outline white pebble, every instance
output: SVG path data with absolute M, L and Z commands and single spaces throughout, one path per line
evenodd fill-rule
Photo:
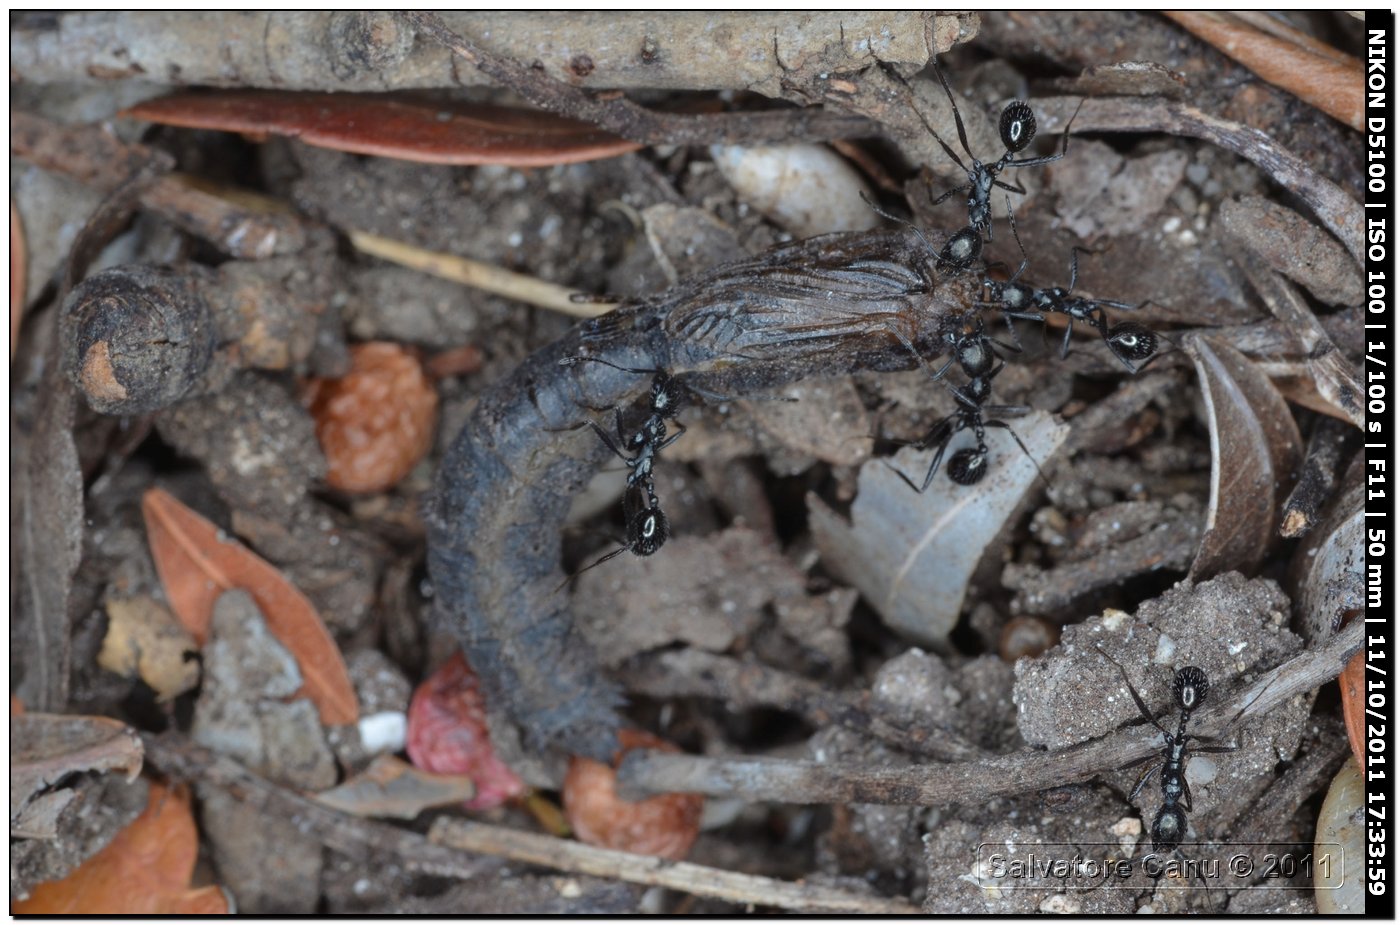
M 870 230 L 880 225 L 881 218 L 861 197 L 862 192 L 869 198 L 870 192 L 859 174 L 843 159 L 827 148 L 819 145 L 797 145 L 746 147 L 715 145 L 709 150 L 716 166 L 743 200 L 751 204 L 770 219 L 799 238 L 834 232 Z

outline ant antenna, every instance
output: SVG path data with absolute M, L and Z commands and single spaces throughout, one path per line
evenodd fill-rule
M 912 222 L 889 213 L 869 198 L 862 189 L 858 195 L 875 213 L 888 220 L 906 226 L 916 235 L 931 253 L 937 253 L 919 228 Z
M 628 367 L 620 365 L 599 357 L 576 355 L 562 358 L 558 361 L 558 365 L 564 367 L 573 367 L 582 362 L 593 362 L 605 365 L 618 370 L 638 374 L 645 374 L 654 375 L 663 371 L 657 369 Z

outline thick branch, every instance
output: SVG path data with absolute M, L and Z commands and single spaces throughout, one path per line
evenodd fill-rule
M 646 145 L 739 144 L 787 143 L 880 135 L 880 127 L 860 116 L 828 113 L 813 108 L 710 115 L 686 115 L 653 111 L 620 96 L 601 96 L 557 80 L 517 60 L 492 53 L 448 28 L 437 14 L 415 12 L 403 14 L 416 26 L 501 85 L 514 90 L 542 108 L 567 117 L 589 122 L 618 135 Z
M 942 806 L 957 803 L 975 803 L 997 797 L 1038 791 L 1085 780 L 1152 754 L 1160 748 L 1160 733 L 1135 726 L 1058 752 L 1027 750 L 983 761 L 902 768 L 873 768 L 776 759 L 742 758 L 705 758 L 637 750 L 626 755 L 619 770 L 619 793 L 628 798 L 663 792 L 695 792 L 750 800 L 807 804 L 860 802 L 899 805 Z M 1361 648 L 1361 625 L 1355 621 L 1331 639 L 1269 672 L 1231 698 L 1202 712 L 1201 735 L 1208 736 L 1238 713 L 1241 718 L 1263 714 L 1293 696 L 1315 688 L 1338 675 L 1349 658 Z

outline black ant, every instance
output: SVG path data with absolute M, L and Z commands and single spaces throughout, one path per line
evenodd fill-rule
M 1053 312 L 1066 315 L 1069 320 L 1061 346 L 1061 360 L 1068 356 L 1075 321 L 1084 322 L 1095 329 L 1113 354 L 1133 374 L 1144 368 L 1135 364 L 1152 358 L 1157 351 L 1158 336 L 1141 324 L 1130 321 L 1109 327 L 1105 307 L 1133 311 L 1141 307 L 1114 300 L 1093 299 L 1072 294 L 1077 282 L 1078 253 L 1093 253 L 1077 246 L 1071 248 L 1069 286 L 1038 289 L 1017 281 L 1028 265 L 1028 257 L 1020 240 L 1013 214 L 1010 220 L 1012 233 L 1022 253 L 1022 261 L 1009 280 L 1002 282 L 987 277 L 983 279 L 984 304 L 998 305 L 1010 331 L 1016 336 L 1010 319 L 1045 321 L 1044 314 Z
M 971 152 L 963 121 L 947 80 L 935 61 L 933 68 L 949 100 L 953 113 L 960 143 L 970 162 L 969 167 L 937 132 L 916 106 L 915 114 L 953 162 L 967 173 L 969 183 L 948 190 L 932 202 L 936 206 L 958 192 L 968 191 L 967 203 L 970 227 L 992 239 L 991 195 L 993 187 L 1023 195 L 1027 190 L 1018 183 L 1012 185 L 997 178 L 1007 168 L 1039 166 L 1061 159 L 1066 155 L 1073 116 L 1065 129 L 1060 153 L 1017 160 L 1013 156 L 1026 149 L 1034 139 L 1036 132 L 1036 119 L 1030 106 L 1023 101 L 1013 100 L 1004 108 L 999 121 L 999 135 L 1005 151 L 994 163 L 984 164 Z M 892 72 L 902 82 L 909 86 L 897 73 Z
M 626 488 L 623 501 L 626 537 L 621 546 L 568 576 L 555 590 L 561 589 L 579 575 L 628 551 L 641 558 L 655 554 L 670 536 L 669 522 L 648 482 L 647 486 Z M 639 503 L 645 492 L 645 504 Z
M 1029 458 L 1029 450 L 1005 421 L 984 419 L 984 414 L 1015 416 L 1027 413 L 1030 409 L 1020 406 L 987 405 L 991 395 L 991 382 L 1005 365 L 996 361 L 994 342 L 984 334 L 980 317 L 975 317 L 975 323 L 964 326 L 962 330 L 945 335 L 953 347 L 953 356 L 934 377 L 942 377 L 953 362 L 958 362 L 970 379 L 963 387 L 949 387 L 958 406 L 955 411 L 935 424 L 923 440 L 915 445 L 921 450 L 937 444 L 937 450 L 921 486 L 898 469 L 893 470 L 912 488 L 921 494 L 929 488 L 952 437 L 964 430 L 972 430 L 977 441 L 976 446 L 960 449 L 949 457 L 947 475 L 957 484 L 968 486 L 978 483 L 986 475 L 989 450 L 985 441 L 987 428 L 995 427 L 1007 430 Z
M 653 375 L 649 398 L 650 414 L 629 438 L 622 433 L 621 408 L 614 409 L 616 439 L 591 418 L 581 422 L 568 430 L 589 426 L 615 454 L 625 462 L 630 471 L 627 480 L 628 489 L 644 487 L 654 501 L 654 486 L 653 465 L 658 453 L 673 443 L 687 430 L 675 417 L 684 401 L 682 388 L 669 374 L 661 370 L 625 367 L 597 357 L 571 356 L 559 360 L 560 366 L 572 366 L 584 361 L 600 363 L 625 372 Z M 670 419 L 677 432 L 668 436 L 666 423 Z
M 594 562 L 570 578 L 628 550 L 639 556 L 650 556 L 657 552 L 669 537 L 669 523 L 656 496 L 653 467 L 658 454 L 684 434 L 687 430 L 675 417 L 684 403 L 684 390 L 672 376 L 662 370 L 625 367 L 597 357 L 571 356 L 559 360 L 560 366 L 572 366 L 584 361 L 600 363 L 625 372 L 653 375 L 649 396 L 649 415 L 630 437 L 623 434 L 620 408 L 614 409 L 616 438 L 591 418 L 567 429 L 572 431 L 589 425 L 612 452 L 624 461 L 629 470 L 624 498 L 624 518 L 626 522 L 626 540 L 622 547 Z M 667 419 L 674 424 L 677 432 L 668 435 Z
M 1117 668 L 1142 716 L 1163 734 L 1163 746 L 1160 759 L 1163 804 L 1154 819 L 1151 830 L 1154 851 L 1175 850 L 1185 837 L 1187 826 L 1186 813 L 1192 811 L 1192 796 L 1185 774 L 1188 742 L 1193 739 L 1204 741 L 1200 737 L 1188 735 L 1186 729 L 1192 714 L 1204 704 L 1210 689 L 1208 678 L 1202 669 L 1190 666 L 1177 669 L 1172 684 L 1173 697 L 1180 714 L 1175 735 L 1156 720 L 1131 682 L 1122 666 L 1100 648 L 1099 652 Z M 1135 799 L 1158 764 L 1154 762 L 1145 769 L 1127 799 Z M 1197 745 L 1193 751 L 1200 753 L 1221 753 L 1235 751 L 1235 746 L 1212 745 Z

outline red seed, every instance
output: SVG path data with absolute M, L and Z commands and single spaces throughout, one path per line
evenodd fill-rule
M 526 784 L 494 754 L 485 717 L 485 708 L 477 677 L 459 651 L 415 690 L 409 709 L 406 752 L 416 767 L 433 773 L 470 775 L 477 785 L 477 796 L 464 804 L 468 809 L 481 810 L 493 808 L 524 792 Z
M 436 422 L 437 394 L 414 353 L 394 343 L 381 342 L 356 345 L 351 348 L 352 370 L 343 378 L 313 380 L 306 397 L 315 421 L 317 436 L 328 463 L 327 482 L 333 487 L 352 493 L 384 491 L 402 479 L 431 447 Z
M 680 860 L 686 856 L 698 835 L 704 800 L 699 794 L 667 793 L 636 802 L 623 801 L 616 793 L 616 766 L 628 750 L 642 748 L 679 752 L 679 748 L 646 732 L 624 729 L 618 734 L 622 748 L 615 754 L 612 768 L 590 759 L 573 756 L 564 784 L 563 801 L 566 815 L 579 840 L 589 844 L 644 855 Z

